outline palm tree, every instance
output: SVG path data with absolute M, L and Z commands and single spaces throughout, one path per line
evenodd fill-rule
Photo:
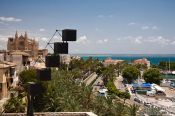
M 139 110 L 139 106 L 135 104 L 131 105 L 128 106 L 130 107 L 127 107 L 128 116 L 137 116 L 137 111 Z

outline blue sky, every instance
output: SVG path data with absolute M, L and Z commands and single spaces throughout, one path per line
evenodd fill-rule
M 40 42 L 40 47 L 42 48 L 45 46 L 46 42 L 52 35 L 56 29 L 63 29 L 70 28 L 77 29 L 77 42 L 70 42 L 69 47 L 70 53 L 87 53 L 100 54 L 104 53 L 123 54 L 174 54 L 175 46 L 175 13 L 175 0 L 46 0 L 0 0 L 0 49 L 6 49 L 6 42 L 8 37 L 14 36 L 16 30 L 22 35 L 27 30 L 29 37 L 34 38 Z M 58 35 L 54 37 L 53 42 L 60 41 L 60 37 Z

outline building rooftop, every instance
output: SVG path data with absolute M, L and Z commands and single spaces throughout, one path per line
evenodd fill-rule
M 104 60 L 104 65 L 106 65 L 115 64 L 113 65 L 120 63 L 124 61 L 125 60 L 113 60 L 112 58 L 108 58 Z
M 16 66 L 16 64 L 11 62 L 4 61 L 0 61 L 0 68 L 5 68 L 12 67 Z
M 10 54 L 15 55 L 21 55 L 26 56 L 30 56 L 28 53 L 19 51 L 15 51 Z
M 141 59 L 134 60 L 135 65 L 136 64 L 147 64 L 149 61 L 145 58 Z

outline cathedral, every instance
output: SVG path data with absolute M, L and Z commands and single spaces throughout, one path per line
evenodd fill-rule
M 8 38 L 7 49 L 9 51 L 20 51 L 28 53 L 29 55 L 33 57 L 38 57 L 36 56 L 40 55 L 41 52 L 47 52 L 47 50 L 46 49 L 42 50 L 39 50 L 39 43 L 33 39 L 30 39 L 27 34 L 27 33 L 26 31 L 24 35 L 21 34 L 19 37 L 17 30 L 14 38 L 12 37 Z

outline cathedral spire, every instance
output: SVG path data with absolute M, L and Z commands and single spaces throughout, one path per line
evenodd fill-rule
M 27 32 L 25 30 L 25 34 L 24 36 L 27 40 Z
M 15 38 L 18 38 L 18 32 L 16 30 Z

